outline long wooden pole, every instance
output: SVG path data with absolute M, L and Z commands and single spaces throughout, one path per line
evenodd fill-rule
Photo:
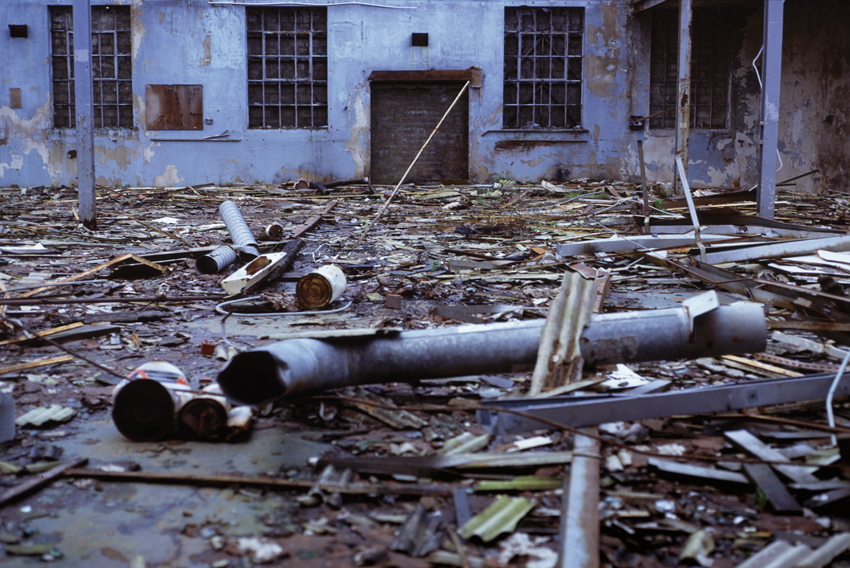
M 356 248 L 363 240 L 388 207 L 392 200 L 397 194 L 401 186 L 416 163 L 446 118 L 457 103 L 470 84 L 470 81 L 467 81 L 452 103 L 421 148 L 384 204 L 376 216 L 360 237 L 351 248 Z

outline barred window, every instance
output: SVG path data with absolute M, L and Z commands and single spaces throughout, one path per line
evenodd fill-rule
M 581 128 L 582 102 L 582 69 L 584 8 L 547 8 L 505 7 L 503 128 L 568 129 Z
M 692 23 L 692 33 L 690 129 L 728 129 L 731 48 L 729 30 L 729 15 L 725 10 L 709 9 L 694 9 Z M 678 88 L 678 38 L 679 20 L 677 10 L 657 10 L 653 13 L 650 66 L 650 115 L 657 114 L 650 121 L 650 128 L 665 129 L 675 129 Z
M 96 128 L 133 128 L 131 39 L 130 6 L 92 6 L 92 63 L 94 112 L 93 123 Z M 73 56 L 74 42 L 72 7 L 50 7 L 54 122 L 55 128 L 75 128 L 74 60 Z
M 247 8 L 248 75 L 248 127 L 259 129 L 315 129 L 328 127 L 327 78 L 327 9 L 323 7 L 311 8 L 302 7 L 286 8 Z

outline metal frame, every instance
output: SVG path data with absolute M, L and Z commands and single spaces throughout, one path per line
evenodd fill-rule
M 533 400 L 521 399 L 489 401 L 486 406 L 521 412 L 527 416 L 492 410 L 479 410 L 477 414 L 479 423 L 492 434 L 508 434 L 553 427 L 551 425 L 534 420 L 532 416 L 574 428 L 596 425 L 609 422 L 630 421 L 679 415 L 694 415 L 733 411 L 755 407 L 824 400 L 835 377 L 833 373 L 790 378 L 749 381 L 734 385 L 688 389 L 674 392 L 642 395 L 596 395 Z M 836 397 L 850 397 L 850 373 L 845 373 L 835 393 Z
M 537 7 L 505 7 L 504 51 L 503 128 L 578 129 L 582 128 L 584 17 L 584 7 L 535 8 Z
M 710 9 L 697 9 L 693 12 L 691 93 L 690 106 L 690 129 L 729 129 L 730 57 L 729 36 L 718 12 Z M 678 77 L 671 72 L 670 59 L 678 56 L 677 21 L 672 10 L 655 10 L 652 16 L 653 49 L 651 53 L 650 92 L 650 129 L 675 129 L 675 118 L 671 112 L 676 106 L 678 90 Z
M 326 7 L 259 7 L 246 9 L 246 27 L 248 50 L 248 129 L 316 129 L 328 127 L 328 47 Z

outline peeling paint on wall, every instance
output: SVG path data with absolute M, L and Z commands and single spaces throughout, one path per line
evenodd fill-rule
M 603 17 L 603 24 L 597 27 L 591 24 L 587 26 L 588 51 L 584 58 L 585 69 L 584 74 L 587 79 L 587 88 L 591 95 L 610 100 L 615 94 L 615 84 L 617 77 L 617 73 L 621 68 L 625 69 L 626 63 L 620 59 L 621 46 L 626 34 L 618 22 L 618 15 L 623 13 L 620 5 L 602 4 L 599 11 Z
M 49 165 L 50 154 L 47 143 L 47 131 L 52 125 L 52 103 L 49 99 L 44 105 L 38 108 L 32 118 L 27 119 L 21 116 L 14 110 L 7 106 L 0 107 L 0 131 L 6 141 L 4 145 L 8 146 L 11 152 L 26 156 L 34 151 L 38 154 L 44 164 Z M 10 161 L 6 162 L 6 169 L 20 170 L 24 164 L 17 165 L 18 161 L 12 153 Z
M 174 165 L 168 165 L 162 175 L 154 177 L 153 182 L 153 186 L 158 187 L 173 187 L 179 184 L 183 180 L 178 175 L 178 168 Z
M 4 163 L 0 161 L 0 179 L 3 179 L 5 176 L 5 170 L 10 169 L 16 170 L 20 170 L 24 165 L 24 158 L 22 155 L 12 154 L 10 161 Z
M 370 127 L 370 116 L 369 111 L 364 103 L 362 94 L 358 92 L 353 103 L 354 118 L 354 122 L 351 127 L 349 140 L 345 144 L 345 150 L 349 152 L 355 164 L 355 170 L 354 177 L 363 177 L 367 175 L 366 170 L 366 166 L 370 157 L 369 131 Z M 350 116 L 352 106 L 351 99 L 350 94 L 348 106 Z
M 144 0 L 133 0 L 133 4 L 131 6 L 131 16 L 132 58 L 134 62 L 136 61 L 146 30 L 142 20 L 142 7 Z
M 108 161 L 113 161 L 117 167 L 122 169 L 126 168 L 134 161 L 138 159 L 141 153 L 141 148 L 139 147 L 132 149 L 126 145 L 122 145 L 111 148 L 106 146 L 95 145 L 95 154 L 97 159 L 96 163 L 102 165 L 106 165 Z

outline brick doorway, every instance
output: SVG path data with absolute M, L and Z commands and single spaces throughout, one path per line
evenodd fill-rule
M 397 184 L 419 150 L 463 86 L 465 81 L 429 81 L 403 80 L 399 81 L 372 81 L 371 89 L 371 178 L 377 184 Z M 445 121 L 405 181 L 419 183 L 451 180 L 460 181 L 468 179 L 468 143 L 469 106 L 467 89 Z

